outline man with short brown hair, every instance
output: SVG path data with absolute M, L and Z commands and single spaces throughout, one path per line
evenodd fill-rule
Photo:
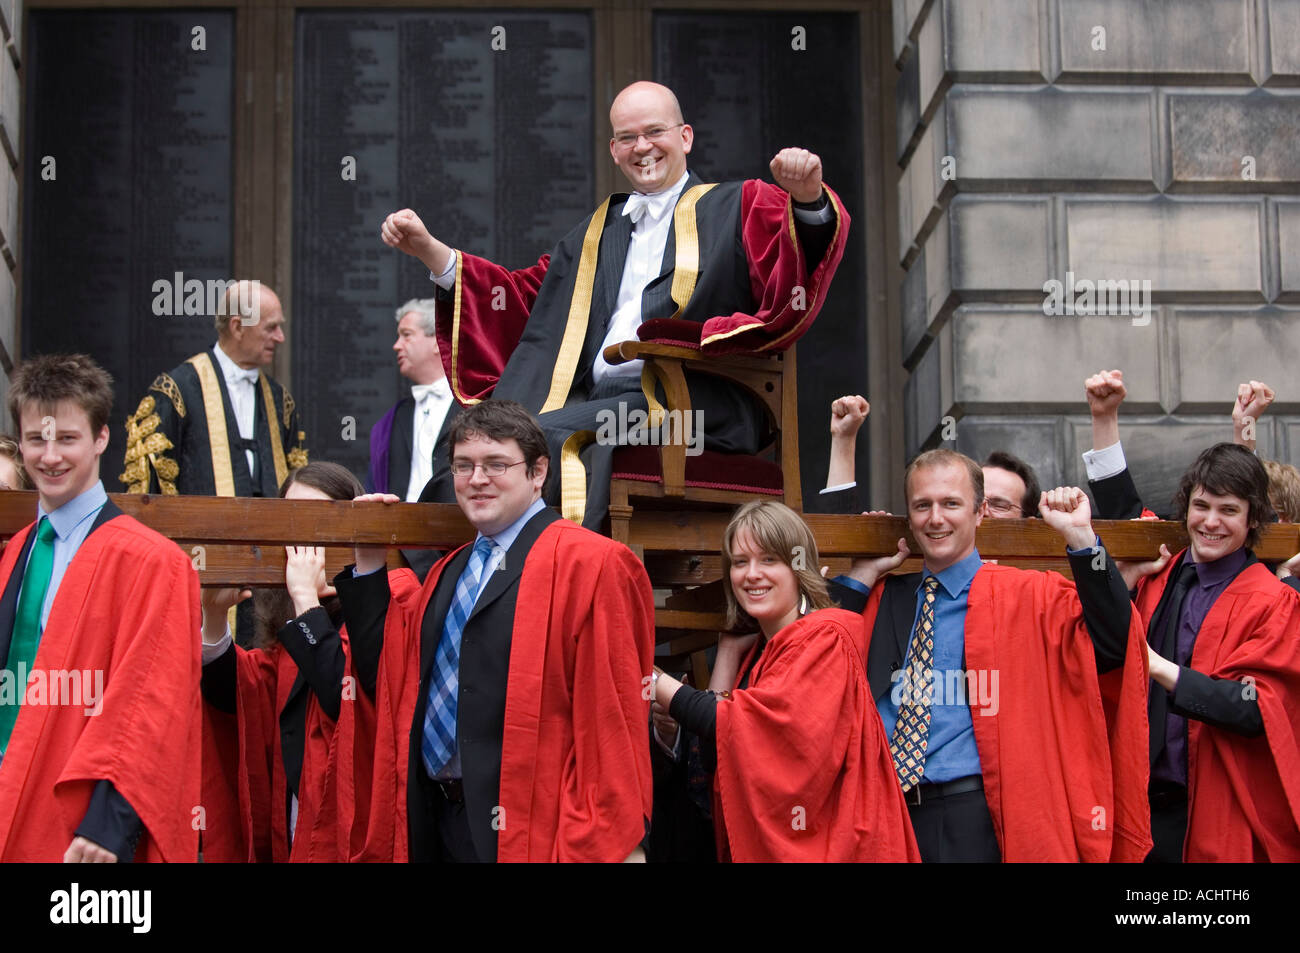
M 39 494 L 37 520 L 14 536 L 0 558 L 0 736 L 0 860 L 99 862 L 141 860 L 196 861 L 199 801 L 199 656 L 195 633 L 199 621 L 198 578 L 188 558 L 175 544 L 122 513 L 107 497 L 99 477 L 99 460 L 108 442 L 112 392 L 110 376 L 85 355 L 47 355 L 30 359 L 15 371 L 9 393 L 9 410 L 19 431 L 24 464 Z
M 903 538 L 896 556 L 856 561 L 850 576 L 831 585 L 844 607 L 863 610 L 869 632 L 867 674 L 890 744 L 924 861 L 1106 861 L 1143 859 L 1150 844 L 1146 804 L 1145 674 L 1136 614 L 1092 614 L 1080 600 L 1086 589 L 1127 595 L 1124 583 L 1093 531 L 1086 496 L 1076 488 L 1057 488 L 1041 496 L 1040 516 L 1065 538 L 1075 584 L 1052 572 L 1031 572 L 982 562 L 974 541 L 983 516 L 983 471 L 975 461 L 953 450 L 931 450 L 910 463 L 905 478 L 909 526 L 924 556 L 923 573 L 882 578 L 911 554 Z

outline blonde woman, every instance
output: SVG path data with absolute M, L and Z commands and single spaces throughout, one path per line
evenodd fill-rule
M 833 607 L 819 572 L 816 543 L 807 525 L 788 507 L 768 500 L 743 505 L 725 531 L 722 552 L 728 621 L 733 630 L 759 633 L 728 692 L 699 691 L 657 671 L 654 697 L 683 727 L 699 736 L 705 769 L 713 772 L 713 815 L 719 859 L 729 861 L 919 861 L 905 803 L 895 776 L 885 734 L 871 698 L 864 671 L 864 632 L 860 616 Z

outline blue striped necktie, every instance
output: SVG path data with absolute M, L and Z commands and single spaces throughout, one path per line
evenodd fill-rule
M 496 543 L 484 536 L 475 544 L 468 562 L 457 583 L 436 652 L 429 690 L 422 741 L 422 759 L 430 776 L 434 776 L 444 769 L 456 753 L 459 662 L 463 629 L 477 599 L 485 566 Z

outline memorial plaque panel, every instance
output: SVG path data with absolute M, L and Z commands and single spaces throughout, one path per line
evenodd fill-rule
M 215 341 L 210 312 L 176 314 L 171 286 L 176 281 L 229 279 L 232 265 L 232 155 L 233 13 L 226 11 L 129 11 L 97 12 L 32 10 L 29 21 L 24 156 L 23 326 L 22 355 L 75 350 L 92 354 L 115 378 L 115 404 L 101 472 L 107 490 L 117 493 L 126 440 L 123 424 L 155 376 Z M 167 295 L 154 288 L 158 281 L 167 283 Z
M 514 268 L 530 266 L 594 206 L 592 32 L 589 14 L 546 11 L 370 11 L 300 11 L 297 17 L 295 123 L 293 381 L 314 458 L 339 462 L 363 478 L 367 469 L 369 428 L 408 387 L 397 372 L 391 347 L 396 333 L 394 308 L 412 297 L 433 297 L 434 286 L 417 260 L 383 246 L 378 232 L 385 214 L 408 206 L 417 211 L 432 233 L 450 245 Z
M 863 212 L 863 114 L 857 14 L 824 12 L 791 14 L 727 13 L 709 14 L 669 11 L 654 13 L 655 79 L 673 88 L 696 135 L 689 166 L 707 181 L 759 178 L 772 181 L 768 163 L 780 148 L 799 145 L 821 156 L 826 181 L 837 191 L 854 221 L 844 258 L 826 303 L 812 330 L 799 343 L 800 442 L 805 508 L 817 510 L 817 491 L 824 485 L 829 445 L 828 420 L 831 401 L 844 393 L 867 392 Z M 859 479 L 866 500 L 866 430 L 858 441 Z

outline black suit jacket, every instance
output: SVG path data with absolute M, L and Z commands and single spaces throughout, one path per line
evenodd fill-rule
M 878 702 L 890 692 L 896 671 L 902 668 L 916 613 L 916 591 L 923 577 L 920 573 L 887 576 L 884 582 L 885 587 L 873 631 L 868 633 L 869 643 L 867 662 L 867 676 L 873 699 Z M 832 580 L 828 584 L 832 596 L 845 610 L 862 613 L 869 596 Z
M 562 517 L 548 507 L 529 520 L 506 554 L 504 568 L 491 574 L 463 630 L 459 668 L 457 739 L 461 762 L 465 811 L 476 853 L 481 860 L 493 862 L 497 859 L 497 831 L 492 827 L 499 800 L 501 756 L 509 660 L 519 584 L 527 554 L 547 526 Z M 442 796 L 427 775 L 421 755 L 421 744 L 434 658 L 457 582 L 469 559 L 472 547 L 463 547 L 443 569 L 421 623 L 419 692 L 408 740 L 408 828 L 411 862 L 437 861 L 440 847 L 432 799 Z M 380 642 L 389 583 L 383 571 L 353 579 L 349 568 L 336 579 L 355 656 L 366 657 L 365 643 Z
M 1119 473 L 1096 481 L 1089 481 L 1089 487 L 1096 505 L 1095 519 L 1135 519 L 1141 515 L 1143 508 L 1142 501 L 1128 469 L 1126 468 Z

